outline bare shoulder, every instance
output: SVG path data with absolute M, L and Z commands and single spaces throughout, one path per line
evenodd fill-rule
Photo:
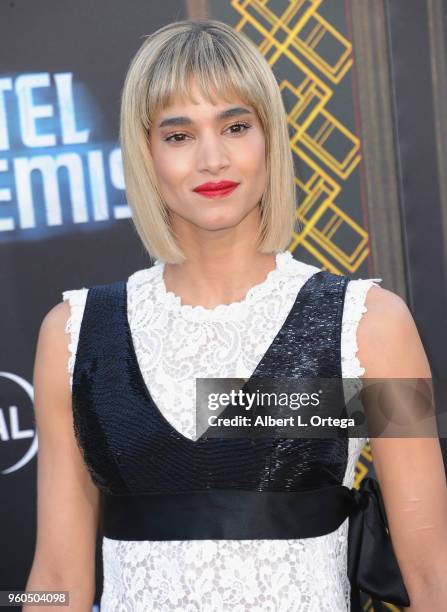
M 394 292 L 373 284 L 367 292 L 365 300 L 366 311 L 359 324 L 357 333 L 358 341 L 358 357 L 361 364 L 365 369 L 365 377 L 416 377 L 431 378 L 431 373 L 429 364 L 416 323 L 409 308 L 404 299 Z
M 67 371 L 68 360 L 70 355 L 69 349 L 70 337 L 66 331 L 66 327 L 70 314 L 70 304 L 66 301 L 61 301 L 49 309 L 40 325 L 35 356 L 33 377 L 37 396 L 43 388 L 45 394 L 49 394 L 49 388 L 58 393 L 60 398 L 68 399 L 70 394 L 69 375 Z M 39 405 L 49 406 L 49 402 L 44 402 Z M 39 406 L 38 400 L 35 405 Z
M 48 333 L 56 333 L 59 331 L 64 331 L 70 314 L 70 306 L 67 300 L 63 300 L 55 305 L 47 312 L 42 321 L 41 325 L 41 329 Z
M 59 354 L 66 354 L 70 340 L 69 334 L 65 331 L 71 313 L 69 301 L 64 300 L 51 307 L 49 311 L 45 314 L 40 326 L 38 342 L 38 348 L 48 346 L 53 351 Z
M 404 299 L 394 292 L 377 285 L 372 285 L 366 293 L 365 304 L 368 313 L 362 319 L 360 324 L 365 333 L 373 333 L 382 330 L 383 333 L 387 332 L 396 331 L 396 326 L 400 329 L 413 325 L 414 321 L 411 313 Z

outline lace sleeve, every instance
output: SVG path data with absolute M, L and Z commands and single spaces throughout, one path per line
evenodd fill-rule
M 358 351 L 357 331 L 359 323 L 363 315 L 367 310 L 365 303 L 367 293 L 370 287 L 379 283 L 382 279 L 377 278 L 373 279 L 362 279 L 350 280 L 347 285 L 344 306 L 342 324 L 341 352 L 342 362 L 342 373 L 343 379 L 349 379 L 344 382 L 345 401 L 349 401 L 360 389 L 362 385 L 360 378 L 366 371 L 361 364 L 357 355 Z M 363 438 L 353 438 L 349 440 L 349 458 L 344 483 L 351 487 L 354 481 L 355 466 L 362 448 L 369 441 L 369 437 Z
M 67 370 L 70 375 L 70 383 L 71 389 L 73 382 L 73 374 L 79 335 L 88 289 L 84 287 L 81 289 L 69 290 L 62 292 L 63 300 L 68 300 L 70 307 L 70 315 L 66 323 L 65 332 L 70 334 L 70 340 L 69 347 L 70 355 L 67 366 Z
M 380 286 L 377 284 L 383 280 L 380 277 L 373 279 L 364 279 L 350 280 L 346 289 L 345 301 L 343 314 L 341 347 L 342 357 L 342 372 L 343 378 L 357 378 L 361 376 L 365 373 L 365 368 L 361 366 L 358 356 L 357 328 L 363 314 L 367 312 L 367 308 L 365 304 L 366 294 L 372 285 Z

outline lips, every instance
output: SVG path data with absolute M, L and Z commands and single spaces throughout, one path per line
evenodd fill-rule
M 205 183 L 196 187 L 193 191 L 201 195 L 208 197 L 217 197 L 229 194 L 240 184 L 232 181 L 219 181 L 221 182 L 209 183 Z

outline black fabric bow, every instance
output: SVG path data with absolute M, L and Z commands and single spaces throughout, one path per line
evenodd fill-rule
M 378 482 L 369 476 L 361 480 L 360 489 L 351 488 L 354 503 L 352 512 L 349 516 L 348 551 L 348 573 L 351 584 L 351 612 L 359 612 L 363 610 L 360 599 L 360 590 L 371 596 L 375 609 L 381 610 L 380 601 L 402 606 L 410 606 L 409 597 L 396 559 L 388 529 L 383 501 Z

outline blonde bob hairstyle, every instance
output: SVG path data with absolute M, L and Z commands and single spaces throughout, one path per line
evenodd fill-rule
M 130 63 L 122 91 L 120 121 L 120 138 L 127 198 L 136 230 L 150 257 L 170 263 L 182 263 L 186 258 L 177 242 L 170 223 L 169 210 L 161 195 L 149 148 L 149 141 L 152 119 L 157 112 L 169 106 L 174 97 L 194 102 L 189 85 L 191 76 L 195 78 L 198 89 L 204 98 L 213 103 L 213 94 L 229 102 L 232 94 L 236 93 L 239 98 L 256 110 L 264 131 L 266 146 L 266 188 L 260 201 L 260 223 L 256 245 L 258 251 L 268 253 L 284 250 L 288 245 L 295 230 L 296 214 L 294 169 L 288 134 L 286 115 L 281 94 L 274 75 L 266 60 L 249 39 L 226 24 L 216 20 L 200 19 L 174 22 L 162 27 L 147 37 Z

